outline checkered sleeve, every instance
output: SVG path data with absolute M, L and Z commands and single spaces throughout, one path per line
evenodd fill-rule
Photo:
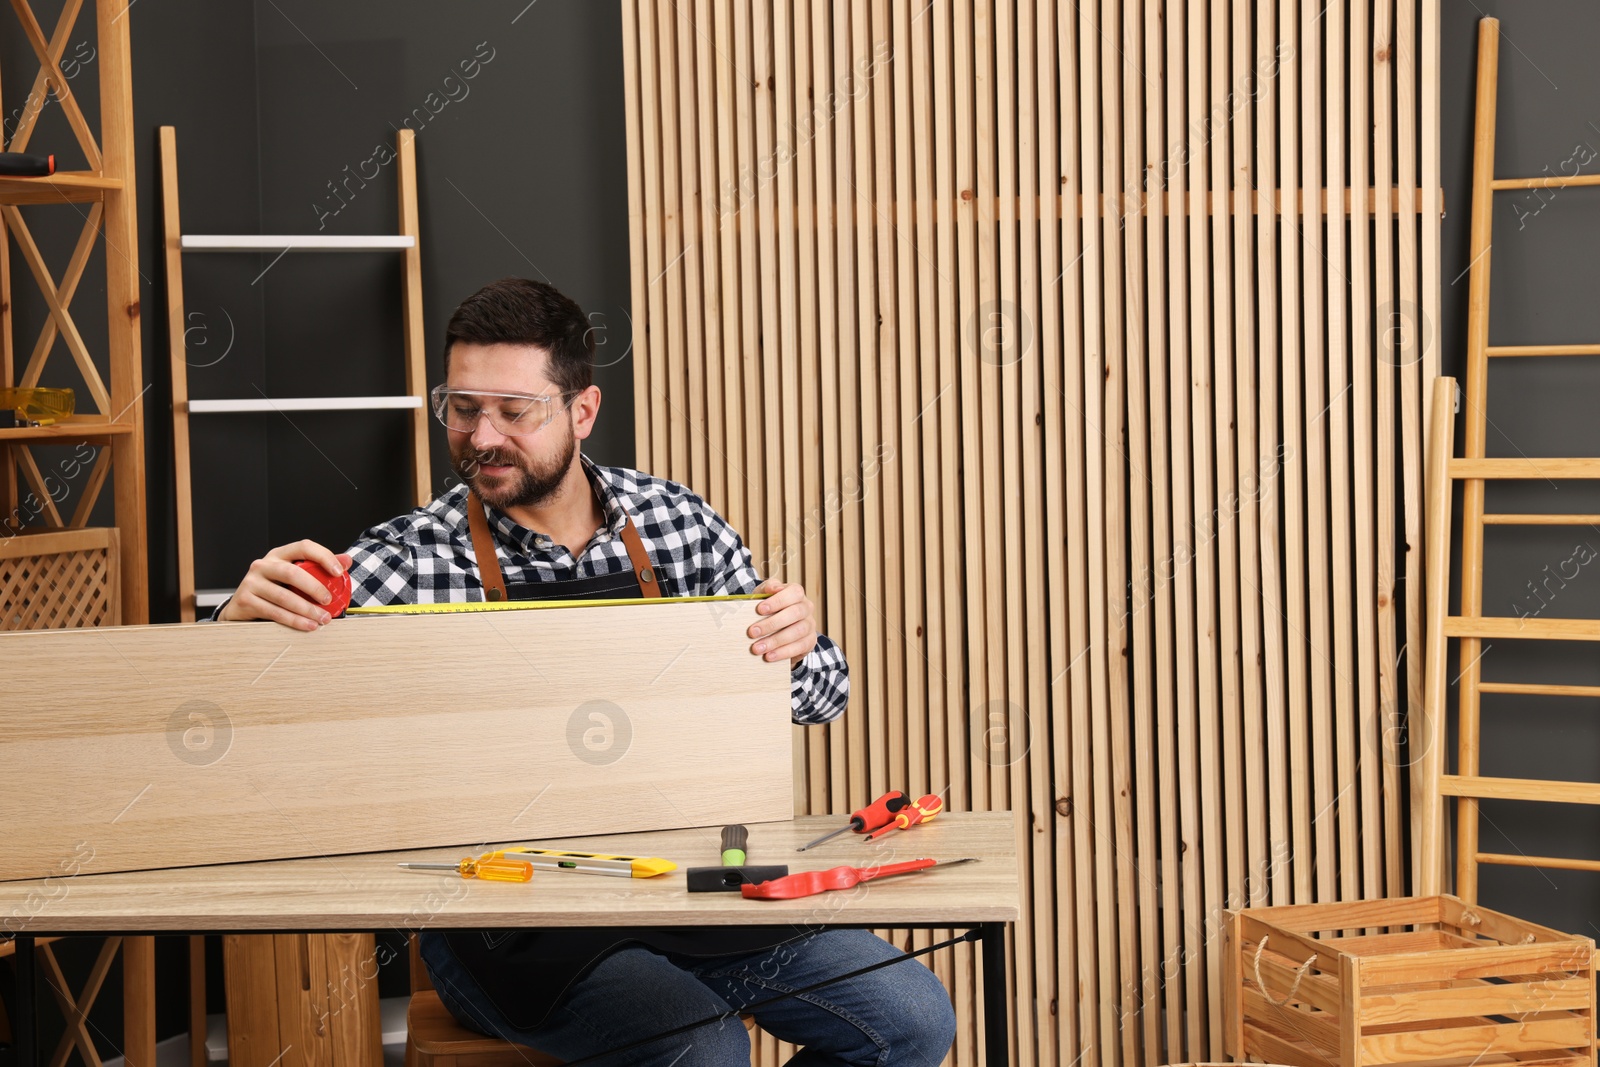
M 847 707 L 850 688 L 848 666 L 843 651 L 827 637 L 818 633 L 816 646 L 791 671 L 791 720 L 798 725 L 819 725 L 840 717 Z M 707 532 L 705 556 L 699 568 L 709 595 L 753 593 L 762 584 L 750 554 L 737 532 L 710 507 L 701 502 Z

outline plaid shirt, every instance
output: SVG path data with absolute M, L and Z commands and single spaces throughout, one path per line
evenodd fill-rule
M 681 485 L 628 469 L 599 467 L 583 456 L 582 463 L 605 513 L 602 527 L 578 557 L 546 536 L 521 526 L 497 509 L 489 508 L 490 527 L 506 585 L 602 576 L 632 570 L 621 534 L 626 516 L 631 514 L 657 573 L 664 597 L 753 593 L 761 583 L 741 538 L 705 501 Z M 472 602 L 484 599 L 466 514 L 467 487 L 459 485 L 406 515 L 365 531 L 351 548 L 352 606 Z M 848 668 L 842 650 L 820 633 L 815 648 L 792 670 L 792 720 L 800 725 L 820 724 L 839 717 L 845 709 L 849 692 Z

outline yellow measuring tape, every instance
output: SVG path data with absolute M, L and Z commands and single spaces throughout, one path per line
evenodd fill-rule
M 731 595 L 679 597 L 671 598 L 622 598 L 582 600 L 472 602 L 418 604 L 400 604 L 380 606 L 352 607 L 347 610 L 346 615 L 389 615 L 444 614 L 502 611 L 554 609 L 585 607 L 761 600 L 771 594 L 739 594 Z

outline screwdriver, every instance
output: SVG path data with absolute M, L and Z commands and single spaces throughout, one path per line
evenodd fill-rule
M 831 832 L 796 850 L 803 852 L 847 831 L 853 830 L 859 834 L 877 830 L 889 824 L 895 815 L 911 803 L 904 793 L 899 791 L 891 791 L 882 795 L 870 805 L 854 812 L 846 826 Z
M 871 841 L 898 829 L 903 830 L 922 822 L 930 821 L 943 810 L 943 801 L 937 794 L 928 794 L 896 814 L 891 823 L 867 835 L 863 840 Z
M 533 866 L 530 862 L 499 859 L 473 859 L 469 857 L 455 863 L 402 862 L 398 866 L 403 869 L 417 871 L 458 872 L 462 878 L 474 878 L 482 880 L 525 883 L 533 878 Z
M 874 879 L 911 873 L 925 869 L 977 862 L 976 858 L 969 857 L 960 859 L 943 861 L 926 858 L 868 868 L 841 866 L 822 871 L 802 872 L 753 885 L 747 884 L 740 888 L 743 898 L 774 900 L 802 898 L 833 890 L 843 890 Z

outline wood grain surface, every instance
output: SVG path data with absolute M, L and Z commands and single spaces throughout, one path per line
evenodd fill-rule
M 398 869 L 401 861 L 455 861 L 468 854 L 465 848 L 401 851 L 105 874 L 0 884 L 0 916 L 22 917 L 16 932 L 163 931 L 264 931 L 650 925 L 740 925 L 758 922 L 881 925 L 935 923 L 1013 922 L 1019 916 L 1017 852 L 1010 812 L 946 813 L 932 822 L 869 844 L 851 833 L 801 855 L 794 849 L 839 824 L 833 816 L 811 816 L 783 822 L 748 823 L 750 864 L 788 864 L 793 872 L 896 862 L 925 856 L 943 860 L 975 856 L 980 862 L 874 881 L 853 889 L 790 901 L 748 901 L 736 893 L 687 893 L 684 874 L 689 867 L 719 865 L 720 827 L 597 836 L 505 840 L 472 849 L 528 844 L 609 854 L 658 856 L 676 862 L 680 869 L 648 880 L 538 871 L 530 884 L 486 882 Z
M 3 635 L 0 659 L 76 685 L 36 686 L 0 711 L 0 809 L 7 813 L 7 847 L 0 859 L 0 879 L 252 860 L 476 842 L 520 835 L 613 832 L 790 818 L 790 671 L 750 655 L 744 634 L 755 612 L 749 601 L 488 614 L 342 619 L 311 635 L 265 624 L 203 624 Z

